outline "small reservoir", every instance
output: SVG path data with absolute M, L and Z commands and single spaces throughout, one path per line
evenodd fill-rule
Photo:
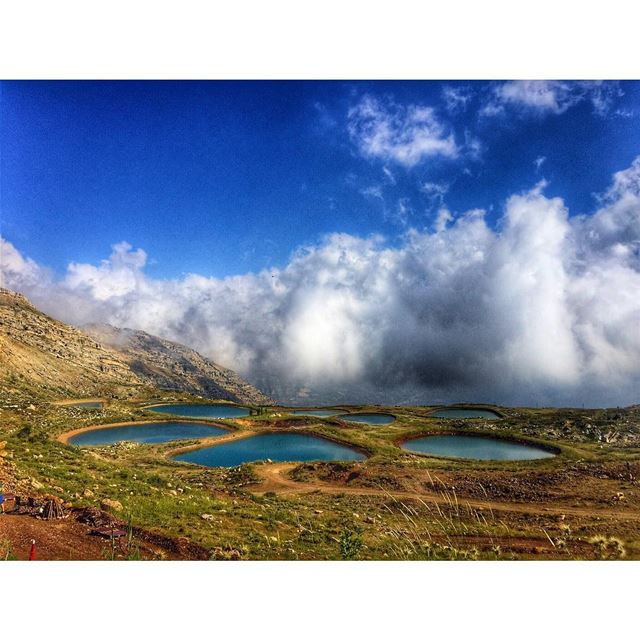
M 212 467 L 232 467 L 245 463 L 265 460 L 298 462 L 313 461 L 351 461 L 364 459 L 365 455 L 356 450 L 320 437 L 296 433 L 267 433 L 233 441 L 214 446 L 191 451 L 175 456 L 174 460 Z
M 390 424 L 396 420 L 394 415 L 382 413 L 355 413 L 351 414 L 341 414 L 337 416 L 340 420 L 357 423 L 380 426 Z
M 230 419 L 249 416 L 251 412 L 245 407 L 229 404 L 178 404 L 159 405 L 150 407 L 146 407 L 147 410 L 186 418 L 215 419 Z
M 97 410 L 102 409 L 104 403 L 96 401 L 88 401 L 84 402 L 80 402 L 72 403 L 66 405 L 66 406 L 75 408 Z
M 479 460 L 497 460 L 510 461 L 543 459 L 554 457 L 555 454 L 537 446 L 506 440 L 481 436 L 449 435 L 432 435 L 407 441 L 400 446 L 404 449 L 413 452 L 437 456 Z
M 108 445 L 123 441 L 136 442 L 146 444 L 157 444 L 175 440 L 214 437 L 230 433 L 226 430 L 213 425 L 185 422 L 158 422 L 152 423 L 132 424 L 112 427 L 106 426 L 84 431 L 70 438 L 67 443 L 79 446 Z

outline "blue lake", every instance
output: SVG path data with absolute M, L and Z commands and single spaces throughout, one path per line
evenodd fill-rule
M 496 413 L 490 410 L 478 409 L 456 408 L 445 408 L 429 414 L 429 417 L 444 418 L 456 418 L 460 419 L 471 418 L 481 418 L 493 420 L 500 419 L 500 416 Z
M 297 415 L 319 417 L 329 417 L 337 415 L 341 412 L 340 411 L 328 409 L 312 409 L 308 410 L 291 410 L 290 413 Z
M 386 425 L 395 421 L 395 416 L 390 414 L 378 413 L 355 413 L 351 414 L 342 414 L 338 416 L 339 419 L 350 422 L 361 423 L 371 425 Z
M 280 462 L 289 461 L 301 462 L 308 461 L 344 461 L 361 460 L 365 458 L 363 454 L 349 447 L 315 436 L 293 433 L 267 433 L 225 443 L 216 446 L 195 450 L 175 456 L 175 460 L 211 467 L 233 467 L 244 463 L 269 459 Z
M 493 438 L 458 435 L 433 435 L 407 441 L 401 445 L 403 449 L 414 452 L 439 456 L 483 460 L 530 460 L 554 457 L 555 454 L 535 446 Z
M 229 433 L 227 430 L 211 425 L 183 422 L 160 422 L 134 425 L 126 425 L 107 428 L 102 427 L 80 433 L 69 439 L 69 444 L 82 446 L 97 445 L 107 445 L 122 441 L 130 441 L 149 444 L 156 444 L 174 440 L 213 437 Z
M 247 408 L 235 405 L 219 404 L 169 404 L 160 406 L 148 407 L 147 410 L 162 413 L 174 415 L 179 417 L 217 419 L 229 419 L 249 416 L 250 412 Z

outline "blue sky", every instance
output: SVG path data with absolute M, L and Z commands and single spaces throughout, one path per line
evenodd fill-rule
M 10 82 L 2 84 L 0 284 L 24 293 L 43 311 L 78 326 L 97 321 L 137 329 L 183 343 L 239 373 L 278 400 L 294 404 L 353 402 L 414 403 L 473 401 L 511 404 L 620 405 L 638 402 L 640 368 L 640 82 L 506 81 L 502 82 L 148 82 Z
M 70 262 L 97 263 L 108 255 L 112 244 L 125 240 L 149 254 L 148 274 L 165 278 L 191 272 L 218 277 L 284 265 L 294 249 L 335 231 L 362 236 L 380 232 L 393 247 L 409 228 L 432 229 L 439 208 L 445 205 L 454 217 L 472 208 L 486 208 L 491 224 L 501 216 L 507 196 L 529 189 L 545 178 L 547 196 L 562 195 L 572 215 L 592 212 L 598 204 L 594 194 L 605 191 L 613 173 L 629 166 L 640 150 L 640 83 L 576 84 L 506 90 L 501 82 L 402 82 L 2 82 L 2 235 L 32 258 L 62 273 Z M 449 141 L 452 146 L 402 159 L 397 151 L 403 140 L 414 143 L 410 114 L 427 108 L 429 134 L 436 142 Z M 365 141 L 370 126 L 392 126 L 389 140 Z

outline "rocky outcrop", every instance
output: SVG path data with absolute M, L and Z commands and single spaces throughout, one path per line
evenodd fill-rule
M 150 388 L 186 392 L 206 398 L 253 404 L 273 404 L 270 399 L 231 370 L 222 367 L 187 347 L 143 332 L 116 328 L 109 325 L 89 325 L 84 331 L 56 320 L 39 311 L 21 294 L 0 287 L 0 386 L 14 396 L 18 388 L 27 388 L 41 395 L 56 397 L 74 397 L 107 396 L 130 397 Z
M 0 382 L 10 388 L 24 385 L 57 395 L 72 395 L 76 397 L 107 394 L 128 395 L 133 388 L 140 388 L 142 383 L 118 352 L 101 344 L 76 328 L 55 320 L 39 311 L 22 295 L 0 287 Z
M 144 382 L 158 388 L 169 390 L 178 390 L 213 399 L 222 399 L 238 402 L 263 405 L 274 402 L 234 372 L 215 363 L 186 346 L 139 331 L 128 329 L 121 329 L 105 324 L 94 324 L 82 327 L 92 338 L 118 351 L 128 364 L 131 370 Z

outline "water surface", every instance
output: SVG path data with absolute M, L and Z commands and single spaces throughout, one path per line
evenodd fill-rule
M 132 425 L 126 425 L 107 428 L 101 427 L 80 433 L 68 439 L 69 444 L 85 446 L 92 445 L 107 445 L 122 441 L 130 441 L 149 444 L 154 444 L 183 439 L 213 437 L 229 433 L 227 430 L 211 425 L 183 422 L 160 422 Z
M 394 415 L 382 413 L 354 413 L 352 414 L 342 414 L 338 416 L 341 420 L 358 423 L 362 423 L 372 425 L 387 425 L 396 420 Z
M 460 419 L 471 418 L 481 418 L 493 420 L 500 419 L 500 416 L 494 411 L 482 409 L 464 408 L 457 408 L 454 407 L 450 408 L 445 408 L 429 414 L 429 417 L 444 418 L 456 418 Z
M 177 455 L 175 460 L 213 467 L 232 467 L 248 462 L 264 460 L 301 462 L 308 461 L 342 461 L 361 460 L 366 457 L 357 450 L 316 436 L 293 433 L 268 433 L 237 440 Z
M 225 404 L 169 404 L 151 407 L 147 407 L 148 410 L 160 413 L 170 414 L 181 417 L 216 419 L 228 419 L 249 416 L 250 412 L 247 408 L 235 405 Z
M 554 457 L 555 454 L 533 445 L 523 444 L 494 438 L 458 435 L 433 435 L 407 441 L 401 445 L 403 449 L 414 452 L 440 456 L 482 460 L 530 460 Z
M 68 404 L 66 406 L 77 408 L 86 409 L 101 409 L 104 403 L 100 402 L 88 401 L 86 402 L 80 402 Z

